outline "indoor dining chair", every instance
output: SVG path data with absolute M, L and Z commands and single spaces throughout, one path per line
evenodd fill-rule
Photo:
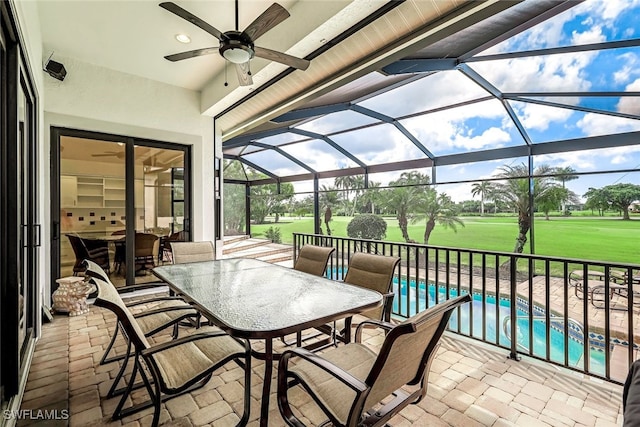
M 248 341 L 234 338 L 220 330 L 192 334 L 175 340 L 152 346 L 147 340 L 137 318 L 133 316 L 114 287 L 99 278 L 91 277 L 98 288 L 98 296 L 95 301 L 95 305 L 112 311 L 118 318 L 117 324 L 132 344 L 134 349 L 133 358 L 134 365 L 126 389 L 112 414 L 112 419 L 117 420 L 143 409 L 153 406 L 154 410 L 151 426 L 156 427 L 159 421 L 162 402 L 204 386 L 210 379 L 214 372 L 231 361 L 236 361 L 244 370 L 244 396 L 243 413 L 238 425 L 246 425 L 249 417 L 251 394 L 251 349 Z M 138 373 L 149 395 L 150 399 L 143 403 L 124 407 L 133 389 Z
M 375 320 L 365 320 L 357 327 L 355 342 L 328 350 L 320 355 L 301 348 L 285 351 L 281 357 L 278 370 L 278 403 L 281 414 L 289 426 L 305 426 L 291 411 L 288 389 L 299 385 L 309 394 L 334 426 L 383 426 L 396 414 L 408 405 L 420 402 L 426 394 L 430 366 L 436 354 L 441 336 L 446 328 L 453 310 L 472 299 L 468 294 L 435 305 L 397 325 Z M 362 328 L 366 325 L 373 325 L 385 330 L 386 335 L 378 354 L 361 343 Z
M 75 261 L 73 269 L 73 275 L 77 275 L 80 273 L 84 272 L 83 260 L 88 259 L 99 265 L 108 274 L 110 274 L 110 258 L 108 245 L 108 241 L 97 239 L 85 239 L 79 236 L 72 234 L 66 234 L 69 240 L 75 255 Z

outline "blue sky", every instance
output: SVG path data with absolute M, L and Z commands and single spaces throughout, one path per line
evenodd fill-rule
M 617 49 L 468 63 L 470 67 L 503 92 L 543 92 L 536 98 L 562 104 L 574 105 L 640 115 L 640 96 L 567 98 L 545 96 L 544 92 L 577 92 L 603 91 L 640 92 L 640 48 Z M 588 0 L 563 13 L 493 47 L 480 55 L 639 38 L 636 22 L 640 16 L 640 0 Z M 458 153 L 524 144 L 523 139 L 497 99 L 484 102 L 400 121 L 404 126 L 435 155 Z M 635 131 L 640 130 L 640 120 L 631 119 L 512 101 L 511 106 L 534 143 Z M 397 117 L 485 96 L 486 92 L 459 71 L 440 72 L 395 90 L 364 101 L 360 105 L 393 117 Z M 392 125 L 383 125 L 335 136 L 331 138 L 366 163 L 385 163 L 425 156 Z M 581 172 L 590 172 L 640 168 L 640 147 L 634 146 L 540 156 L 534 163 L 555 166 L 570 166 Z M 306 162 L 317 171 L 351 167 L 356 165 L 320 140 L 309 143 L 287 146 L 284 150 Z M 437 181 L 474 180 L 495 176 L 502 165 L 522 162 L 526 159 L 506 159 L 497 161 L 438 168 Z M 368 123 L 372 120 L 355 112 L 341 112 L 308 122 L 300 127 L 306 130 L 324 133 Z M 587 175 L 567 185 L 580 196 L 589 188 L 621 182 L 640 184 L 640 173 Z M 282 174 L 304 172 L 285 159 L 272 164 L 277 156 L 256 156 L 248 159 Z M 470 184 L 446 185 L 446 191 L 456 200 L 471 199 Z M 384 184 L 397 177 L 398 173 L 371 175 L 370 179 Z M 312 183 L 295 183 L 296 191 L 310 191 Z

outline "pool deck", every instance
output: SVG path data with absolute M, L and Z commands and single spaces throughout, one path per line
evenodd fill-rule
M 393 427 L 452 426 L 468 427 L 485 426 L 499 427 L 514 426 L 542 427 L 555 426 L 584 426 L 613 427 L 622 425 L 622 387 L 526 357 L 516 361 L 506 358 L 508 351 L 446 333 L 432 366 L 426 398 L 418 404 L 407 407 L 388 424 Z M 149 409 L 114 422 L 109 418 L 118 399 L 108 399 L 105 395 L 118 368 L 118 362 L 100 366 L 98 362 L 115 326 L 115 317 L 108 311 L 91 305 L 89 314 L 75 317 L 56 315 L 52 323 L 45 324 L 33 358 L 22 406 L 24 410 L 68 409 L 70 420 L 51 421 L 20 420 L 17 426 L 113 426 L 144 427 L 149 425 L 151 417 Z M 180 427 L 203 426 L 225 427 L 237 424 L 242 398 L 242 370 L 231 364 L 219 371 L 205 387 L 162 404 L 161 423 L 166 426 Z M 307 426 L 319 426 L 325 418 L 312 400 L 299 389 L 293 389 L 292 403 Z M 255 360 L 253 367 L 250 427 L 257 427 L 263 368 L 262 361 Z M 365 329 L 365 344 L 377 350 L 384 338 L 379 331 Z M 285 425 L 277 409 L 274 386 L 271 398 L 270 427 Z M 142 389 L 132 395 L 135 402 L 145 397 Z M 168 333 L 156 337 L 156 343 L 169 339 Z M 117 349 L 122 352 L 125 343 L 120 340 Z M 256 341 L 251 344 L 259 349 L 262 344 Z M 282 346 L 277 340 L 277 350 L 282 351 Z M 184 328 L 180 335 L 190 332 Z
M 604 337 L 605 325 L 609 325 L 612 339 L 616 338 L 622 342 L 628 342 L 628 319 L 629 313 L 626 298 L 614 292 L 609 302 L 609 311 L 602 307 L 596 307 L 589 298 L 585 301 L 582 297 L 582 292 L 575 293 L 573 285 L 566 287 L 562 278 L 550 277 L 548 288 L 544 276 L 534 276 L 531 281 L 527 280 L 518 283 L 516 291 L 518 296 L 529 302 L 530 288 L 534 304 L 544 310 L 547 305 L 547 297 L 549 302 L 550 313 L 561 316 L 565 313 L 565 304 L 568 317 L 583 326 L 587 325 L 591 334 L 600 334 Z M 623 381 L 628 371 L 628 347 L 615 345 L 611 355 L 611 377 L 619 381 Z M 507 298 L 510 294 L 510 283 L 506 280 L 500 280 L 497 285 L 495 279 L 489 279 L 486 284 L 485 293 L 494 295 L 498 293 Z M 474 293 L 482 293 L 482 276 L 471 276 L 463 273 L 460 276 L 460 287 L 468 290 L 471 282 Z M 632 308 L 633 319 L 634 342 L 640 343 L 640 306 L 634 304 Z M 424 269 L 419 269 L 419 280 L 424 281 L 427 276 L 432 282 L 436 276 L 435 270 L 429 270 L 428 275 Z M 449 286 L 453 288 L 458 286 L 458 275 L 452 272 L 449 276 Z M 441 269 L 438 280 L 442 284 L 445 279 L 445 275 Z M 632 360 L 638 359 L 637 350 L 634 350 Z M 591 281 L 590 285 L 602 286 L 598 281 Z M 598 306 L 604 304 L 597 301 Z

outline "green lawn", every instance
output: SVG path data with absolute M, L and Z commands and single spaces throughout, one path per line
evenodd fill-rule
M 587 217 L 556 217 L 547 221 L 542 218 L 536 218 L 535 227 L 536 254 L 553 256 L 627 263 L 640 264 L 640 254 L 637 248 L 640 241 L 640 220 L 623 221 L 617 218 Z M 464 217 L 465 227 L 459 227 L 457 233 L 437 225 L 432 234 L 428 244 L 442 246 L 512 252 L 517 234 L 517 219 L 513 217 Z M 278 224 L 271 223 L 252 226 L 251 230 L 254 237 L 264 237 L 264 231 L 273 226 L 280 228 L 283 243 L 292 243 L 292 232 L 313 233 L 313 220 L 309 218 L 298 218 L 283 217 Z M 334 236 L 347 237 L 346 228 L 352 217 L 334 217 L 330 225 Z M 388 225 L 386 241 L 402 242 L 402 238 L 396 219 L 386 218 Z M 420 243 L 423 239 L 424 223 L 409 225 L 409 236 Z

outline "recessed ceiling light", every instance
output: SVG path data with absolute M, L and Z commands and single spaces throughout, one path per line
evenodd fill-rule
M 190 43 L 191 41 L 190 37 L 185 34 L 177 34 L 175 37 L 177 41 L 181 42 L 182 43 Z

